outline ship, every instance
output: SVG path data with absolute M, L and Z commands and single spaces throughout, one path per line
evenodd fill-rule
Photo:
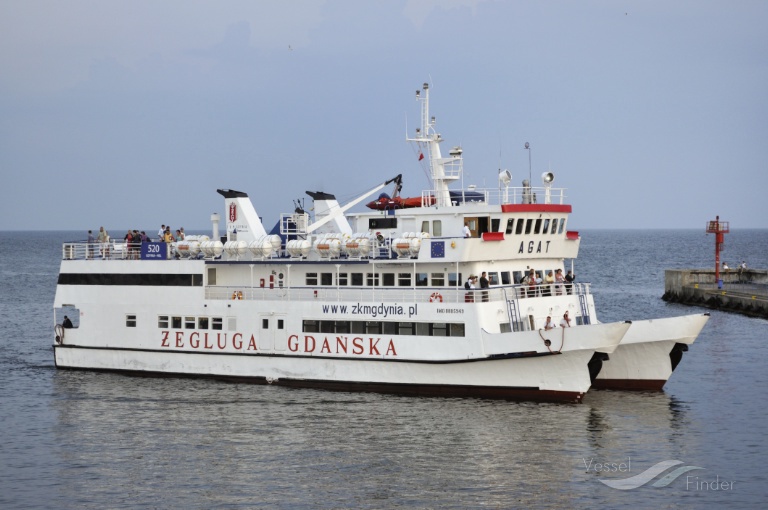
M 386 179 L 342 206 L 331 192 L 309 191 L 312 215 L 301 206 L 281 215 L 268 233 L 247 192 L 218 188 L 223 201 L 224 231 L 220 232 L 221 214 L 211 214 L 211 235 L 188 236 L 180 242 L 64 242 L 54 304 L 54 359 L 57 368 L 104 371 L 146 376 L 201 377 L 294 387 L 398 394 L 566 402 L 580 402 L 591 387 L 622 389 L 661 389 L 706 322 L 708 314 L 649 320 L 602 323 L 598 319 L 590 283 L 547 279 L 549 273 L 564 274 L 566 260 L 576 260 L 581 238 L 568 224 L 572 206 L 566 203 L 565 189 L 553 187 L 554 174 L 546 171 L 538 188 L 525 179 L 522 187 L 511 187 L 511 173 L 499 170 L 497 189 L 457 188 L 463 173 L 463 149 L 455 146 L 443 157 L 434 117 L 429 116 L 429 84 L 415 93 L 421 107 L 421 123 L 407 140 L 418 147 L 432 186 L 406 207 L 376 207 L 356 213 L 351 209 L 393 184 L 397 197 L 402 186 L 402 174 Z M 551 330 L 547 321 L 567 321 Z M 67 328 L 61 323 L 64 316 L 73 319 Z

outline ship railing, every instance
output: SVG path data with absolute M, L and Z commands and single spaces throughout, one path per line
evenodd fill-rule
M 110 241 L 107 243 L 96 242 L 90 243 L 85 241 L 63 243 L 62 248 L 62 259 L 67 260 L 116 260 L 137 259 L 141 258 L 141 243 L 127 243 L 123 241 Z M 175 243 L 159 243 L 155 243 L 161 251 L 158 258 L 161 259 L 172 259 L 174 255 L 174 247 Z
M 590 293 L 589 283 L 573 283 L 570 289 L 564 286 L 560 289 L 554 284 L 537 286 L 533 289 L 526 285 L 493 286 L 487 289 L 468 290 L 462 287 L 412 287 L 408 288 L 396 287 L 275 287 L 223 286 L 207 286 L 205 290 L 205 299 L 218 300 L 265 300 L 335 302 L 430 303 L 438 304 L 465 303 L 492 303 L 505 302 L 509 299 L 523 299 L 528 300 L 556 296 L 583 295 Z
M 450 199 L 454 206 L 464 203 L 486 203 L 491 205 L 514 204 L 528 204 L 532 203 L 545 204 L 565 204 L 566 195 L 565 188 L 532 187 L 486 188 L 477 188 L 471 185 L 467 189 L 455 190 L 450 190 Z M 431 198 L 437 195 L 436 190 L 422 190 L 422 203 L 426 205 Z

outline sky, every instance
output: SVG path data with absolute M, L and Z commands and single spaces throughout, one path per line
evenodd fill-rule
M 443 152 L 458 144 L 464 150 L 465 184 L 496 188 L 498 168 L 509 169 L 517 186 L 529 175 L 551 170 L 573 208 L 569 229 L 701 228 L 718 215 L 733 228 L 768 228 L 768 1 L 675 1 L 327 0 L 150 0 L 1 0 L 0 9 L 0 230 L 88 230 L 103 226 L 115 233 L 132 227 L 155 233 L 161 224 L 209 230 L 211 212 L 225 213 L 218 187 L 247 192 L 268 230 L 309 191 L 333 192 L 342 203 L 402 172 L 405 196 L 417 196 L 429 186 L 413 148 L 405 140 L 420 120 L 415 91 L 430 82 L 430 110 L 444 139 Z

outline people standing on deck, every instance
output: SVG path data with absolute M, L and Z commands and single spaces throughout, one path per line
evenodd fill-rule
M 86 254 L 86 258 L 93 258 L 94 252 L 95 237 L 94 236 L 92 230 L 89 229 L 88 231 L 87 250 Z
M 63 328 L 70 329 L 74 327 L 72 321 L 67 317 L 69 316 L 65 315 L 62 324 Z
M 552 270 L 549 270 L 545 278 L 544 282 L 546 286 L 544 287 L 543 292 L 543 296 L 551 296 L 551 290 L 555 282 L 554 274 Z
M 131 230 L 129 229 L 124 237 L 125 245 L 125 250 L 126 255 L 128 258 L 132 258 L 133 240 L 133 234 Z
M 479 280 L 481 289 L 489 289 L 489 281 L 487 275 L 485 271 L 483 271 Z M 488 302 L 489 298 L 488 291 L 484 290 L 482 293 L 482 302 Z
M 565 277 L 563 276 L 562 269 L 557 268 L 555 275 L 555 287 L 557 295 L 563 295 L 563 286 L 565 282 Z
M 560 327 L 571 327 L 571 320 L 569 317 L 569 313 L 570 312 L 566 311 L 563 316 L 563 318 L 560 322 Z
M 167 226 L 163 236 L 162 240 L 167 243 L 175 242 L 176 240 L 171 232 L 170 226 Z
M 544 327 L 545 330 L 550 330 L 555 328 L 556 327 L 554 323 L 552 321 L 551 316 L 547 316 L 546 319 L 546 321 Z
M 465 294 L 465 302 L 474 302 L 474 291 L 475 287 L 476 277 L 470 274 L 467 280 L 464 285 L 464 286 L 467 291 Z
M 158 240 L 162 242 L 164 239 L 166 228 L 167 227 L 163 224 L 159 230 L 158 233 Z
M 529 297 L 534 297 L 536 292 L 537 281 L 537 277 L 534 269 L 531 267 L 528 277 L 528 287 L 529 285 L 528 294 Z
M 568 295 L 572 294 L 572 288 L 576 275 L 573 274 L 571 270 L 569 270 L 566 275 L 565 277 L 566 285 L 565 283 L 566 292 Z
M 177 240 L 180 241 L 186 240 L 185 239 L 185 234 L 184 229 L 182 226 L 179 230 L 179 236 L 177 236 Z
M 746 270 L 747 266 L 745 261 L 742 261 L 738 268 L 739 283 L 741 283 L 743 274 Z
M 468 223 L 465 223 L 463 230 L 463 234 L 465 238 L 471 238 L 472 236 L 471 231 L 469 227 Z
M 109 254 L 109 247 L 108 249 L 109 237 L 108 232 L 101 225 L 97 238 L 100 245 L 100 254 L 103 258 L 107 258 Z

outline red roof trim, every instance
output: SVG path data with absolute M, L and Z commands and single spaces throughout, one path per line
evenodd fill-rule
M 500 241 L 504 240 L 504 232 L 483 232 L 482 237 L 483 241 Z
M 502 204 L 501 207 L 502 212 L 539 212 L 562 213 L 572 213 L 572 205 L 550 204 Z

